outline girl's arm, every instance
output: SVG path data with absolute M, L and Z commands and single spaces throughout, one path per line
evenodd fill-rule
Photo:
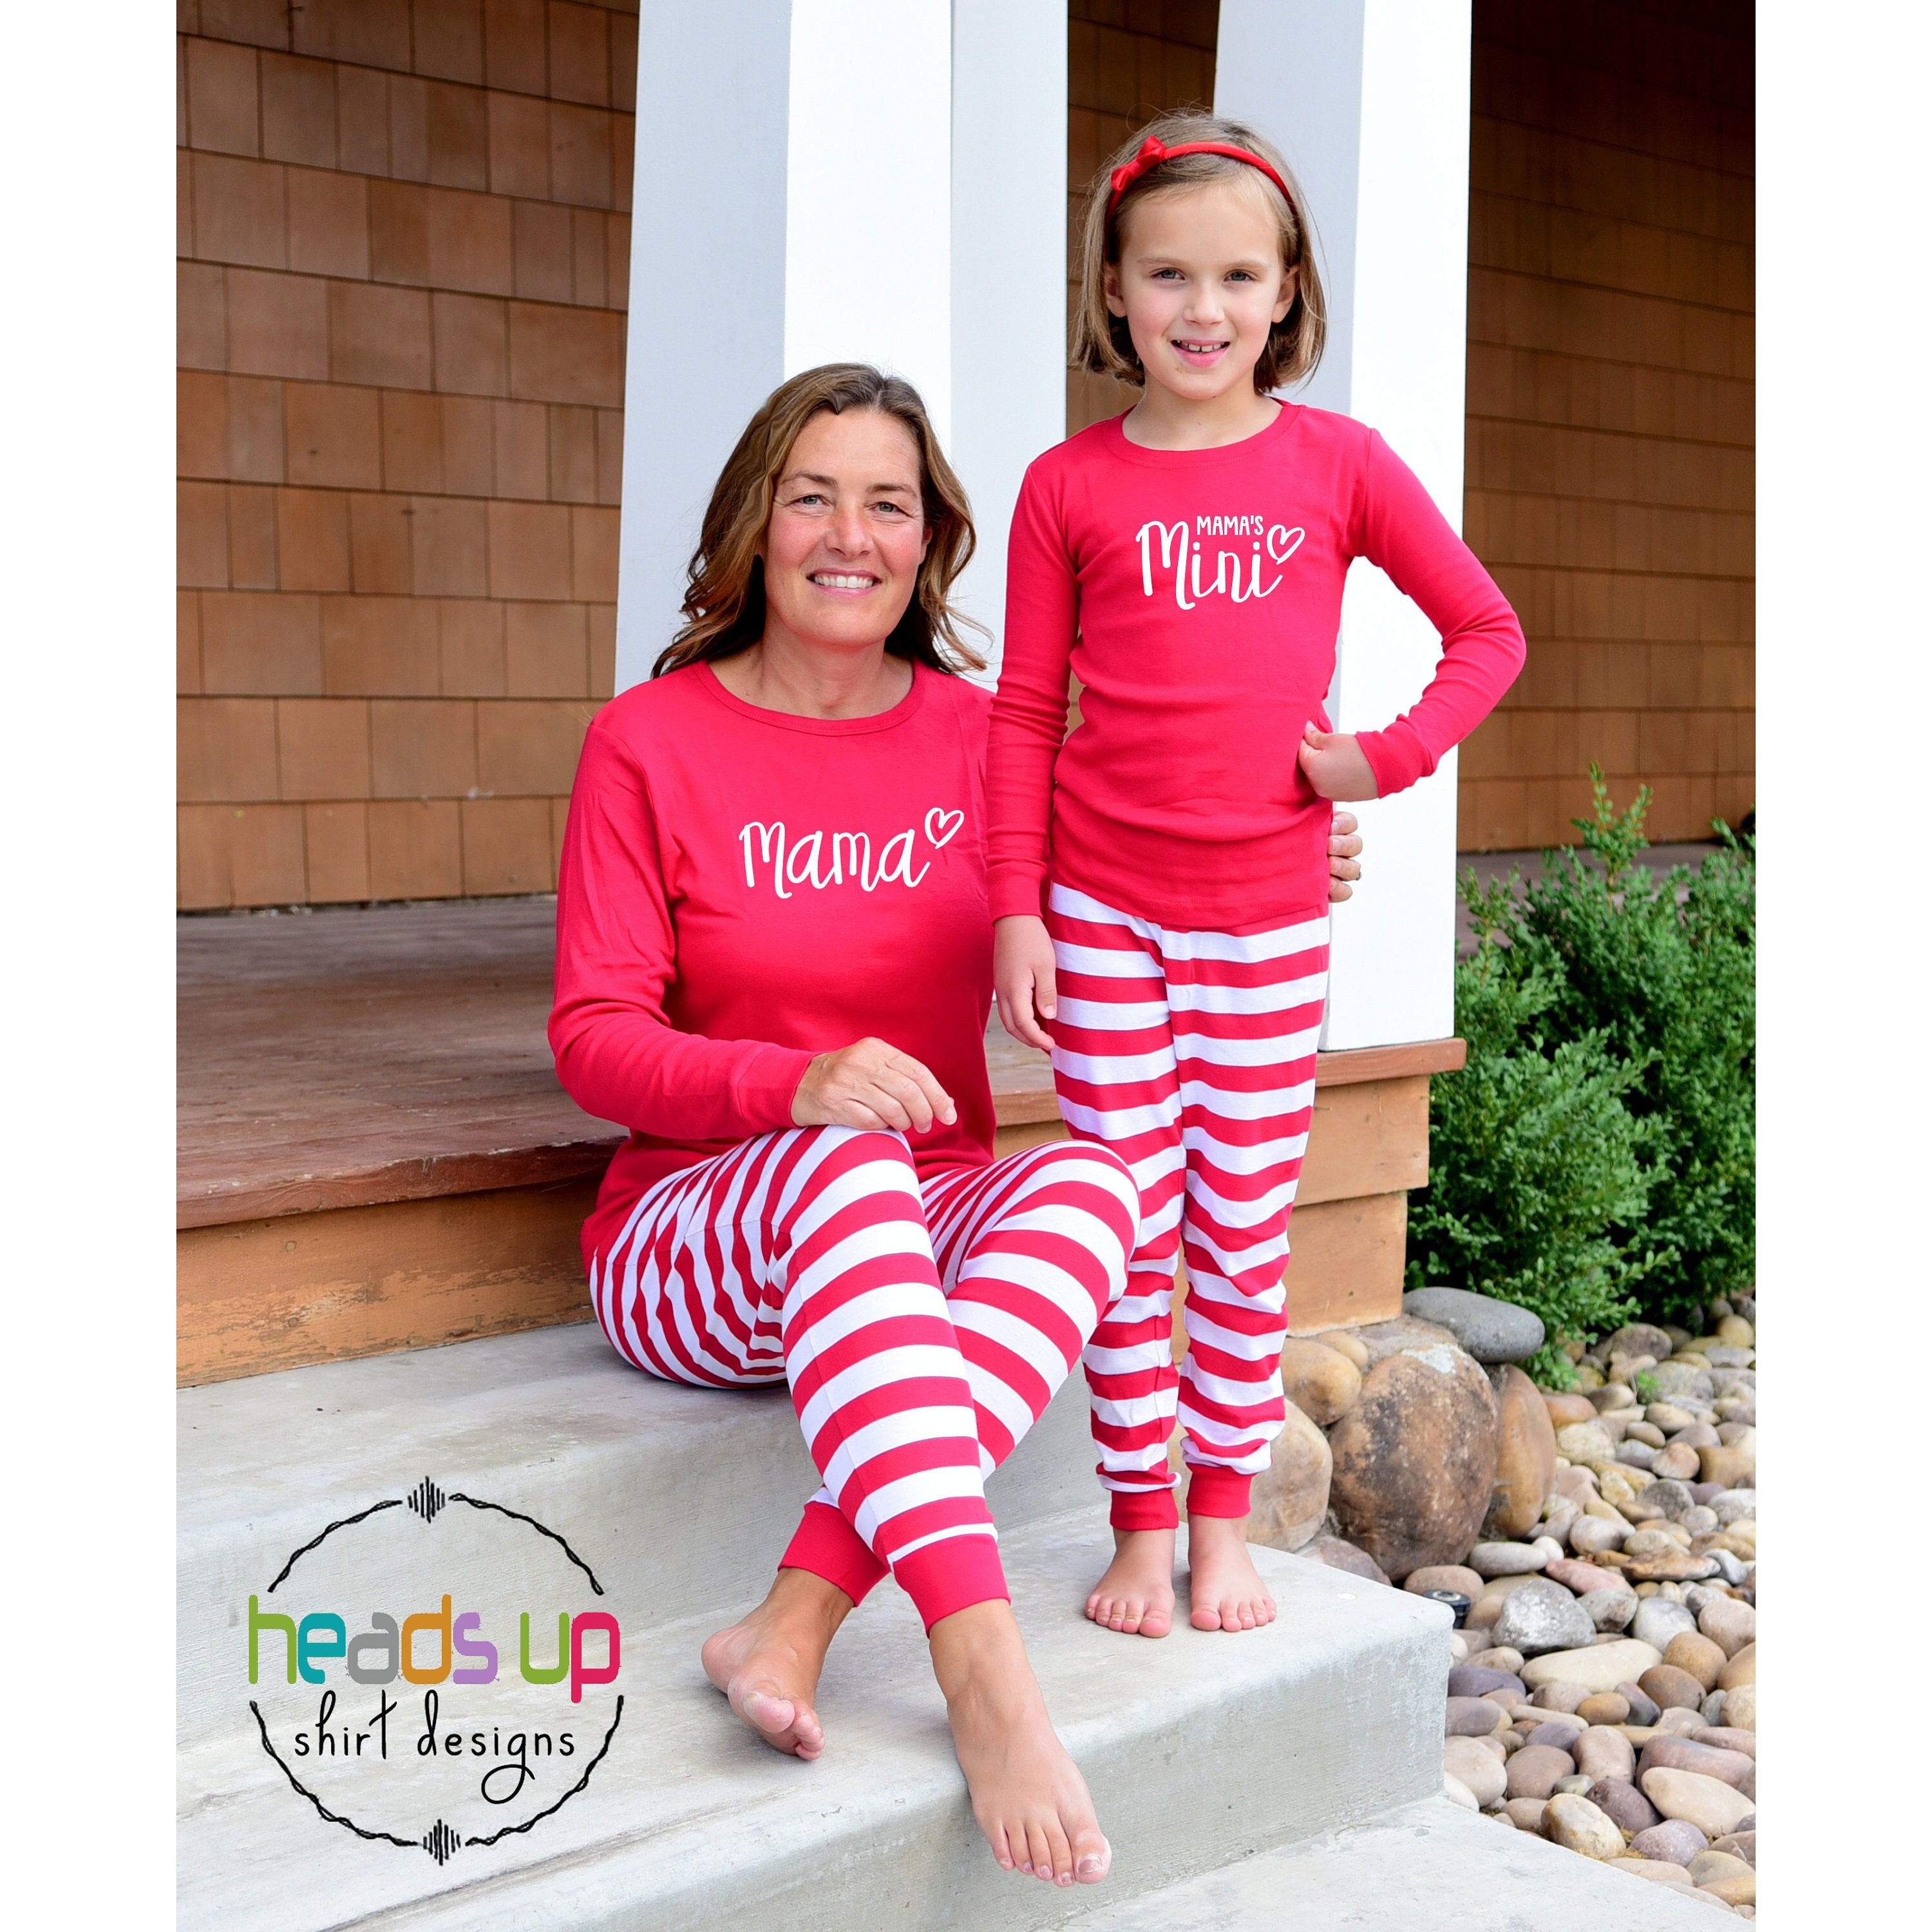
M 561 1084 L 590 1114 L 668 1140 L 737 1140 L 792 1124 L 793 1098 L 813 1057 L 807 1052 L 759 1042 L 711 1040 L 676 1030 L 667 1019 L 664 1001 L 676 975 L 675 936 L 664 874 L 664 848 L 643 773 L 610 734 L 592 723 L 579 763 L 568 814 L 559 877 L 555 997 L 548 1032 Z
M 1519 672 L 1525 658 L 1524 634 L 1514 613 L 1483 566 L 1450 526 L 1426 490 L 1376 433 L 1372 431 L 1356 548 L 1417 604 L 1442 635 L 1442 655 L 1434 676 L 1414 706 L 1382 730 L 1358 734 L 1357 745 L 1373 773 L 1376 795 L 1385 796 L 1432 772 L 1443 754 L 1468 736 L 1486 716 Z
M 1066 731 L 1070 652 L 1078 620 L 1077 584 L 1049 496 L 1035 468 L 1024 479 L 1015 508 L 1008 548 L 1006 619 L 1002 661 L 992 712 L 987 754 L 987 853 L 989 897 L 992 917 L 1040 916 L 1047 871 L 1048 830 L 1054 765 Z

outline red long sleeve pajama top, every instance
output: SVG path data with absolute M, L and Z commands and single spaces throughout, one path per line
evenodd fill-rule
M 916 667 L 909 694 L 886 713 L 827 722 L 760 710 L 738 700 L 700 663 L 632 688 L 606 705 L 590 728 L 574 784 L 561 862 L 552 1046 L 562 1084 L 586 1111 L 633 1130 L 609 1171 L 584 1238 L 586 1257 L 603 1250 L 641 1190 L 662 1176 L 758 1134 L 792 1126 L 791 1099 L 812 1056 L 876 1035 L 926 1064 L 957 1105 L 957 1122 L 909 1136 L 920 1174 L 990 1160 L 994 1123 L 982 1042 L 992 994 L 991 934 L 983 866 L 983 761 L 988 699 L 966 682 Z
M 1332 412 L 1286 404 L 1268 429 L 1237 444 L 1194 452 L 1145 449 L 1127 440 L 1118 418 L 1094 426 L 1038 458 L 1027 472 L 1011 526 L 1005 643 L 988 746 L 988 877 L 992 916 L 1040 913 L 1048 876 L 1118 909 L 1178 928 L 1221 930 L 1325 910 L 1330 805 L 1313 792 L 1295 757 L 1307 722 L 1326 730 L 1344 580 L 1354 558 L 1375 562 L 1420 608 L 1443 638 L 1438 669 L 1414 708 L 1383 730 L 1359 734 L 1382 796 L 1414 784 L 1486 715 L 1522 665 L 1523 635 L 1510 605 L 1420 484 L 1372 429 Z M 1065 733 L 1069 670 L 1080 681 L 1080 725 Z

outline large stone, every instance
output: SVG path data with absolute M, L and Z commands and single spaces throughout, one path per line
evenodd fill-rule
M 1567 1558 L 1554 1560 L 1546 1565 L 1544 1574 L 1579 1595 L 1594 1591 L 1623 1589 L 1628 1588 L 1614 1570 Z
M 1358 1365 L 1365 1376 L 1383 1360 L 1408 1350 L 1424 1351 L 1442 1344 L 1460 1350 L 1451 1332 L 1438 1324 L 1406 1316 L 1349 1331 L 1362 1348 L 1366 1359 Z
M 1338 1350 L 1317 1341 L 1290 1339 L 1284 1346 L 1280 1361 L 1287 1400 L 1315 1424 L 1324 1427 L 1340 1419 L 1359 1397 L 1363 1377 L 1353 1360 Z
M 1442 1795 L 1451 1802 L 1463 1808 L 1473 1811 L 1480 1811 L 1480 1807 L 1474 1794 L 1458 1779 L 1445 1772 L 1442 1780 Z
M 1580 1556 L 1588 1558 L 1620 1550 L 1630 1532 L 1628 1524 L 1620 1520 L 1614 1522 L 1587 1512 L 1580 1514 L 1569 1526 L 1566 1540 Z
M 1593 1589 L 1579 1598 L 1583 1609 L 1598 1633 L 1622 1633 L 1628 1628 L 1641 1600 L 1628 1585 L 1615 1590 Z
M 1547 1801 L 1532 1798 L 1507 1799 L 1499 1808 L 1499 1815 L 1505 1817 L 1519 1830 L 1540 1834 Z
M 1645 1516 L 1660 1516 L 1674 1522 L 1695 1504 L 1692 1492 L 1688 1484 L 1673 1480 L 1658 1480 L 1646 1484 L 1638 1492 L 1635 1507 Z
M 1498 1408 L 1498 1450 L 1491 1506 L 1484 1527 L 1484 1534 L 1501 1540 L 1526 1535 L 1536 1524 L 1553 1489 L 1556 1453 L 1555 1434 L 1540 1393 L 1522 1370 L 1510 1364 L 1491 1370 L 1490 1378 Z
M 1755 1640 L 1742 1647 L 1724 1664 L 1718 1679 L 1718 1686 L 1729 1694 L 1740 1688 L 1755 1686 Z
M 1366 1372 L 1371 1364 L 1369 1352 L 1354 1331 L 1345 1329 L 1324 1332 L 1310 1339 L 1342 1354 L 1362 1372 Z
M 1756 1762 L 1752 1756 L 1700 1743 L 1692 1738 L 1658 1735 L 1646 1742 L 1637 1764 L 1637 1775 L 1657 1768 L 1695 1772 L 1718 1780 L 1741 1791 L 1755 1774 Z
M 1672 1338 L 1661 1327 L 1642 1323 L 1626 1325 L 1606 1337 L 1600 1345 L 1607 1357 L 1649 1355 L 1660 1362 L 1667 1358 L 1674 1349 Z
M 1681 1865 L 1628 1855 L 1610 1862 L 1606 1868 L 1626 1873 L 1645 1880 L 1665 1884 L 1668 1888 L 1692 1897 L 1696 1894 L 1686 1871 Z
M 1543 1346 L 1545 1331 L 1541 1319 L 1527 1310 L 1483 1294 L 1450 1287 L 1426 1287 L 1404 1294 L 1403 1313 L 1448 1329 L 1468 1353 L 1484 1364 L 1514 1364 L 1527 1358 Z
M 1472 1542 L 1490 1507 L 1496 1470 L 1498 1424 L 1495 1395 L 1481 1368 L 1450 1340 L 1387 1354 L 1370 1369 L 1357 1402 L 1329 1433 L 1333 1462 L 1330 1503 L 1343 1533 L 1398 1581 L 1419 1567 L 1456 1562 Z M 1360 1331 L 1372 1354 L 1381 1330 L 1430 1326 L 1405 1320 Z
M 1706 1688 L 1686 1672 L 1660 1663 L 1642 1673 L 1637 1680 L 1641 1688 L 1666 1712 L 1676 1707 L 1699 1712 Z
M 1751 1442 L 1700 1448 L 1697 1451 L 1702 1481 L 1721 1484 L 1726 1490 L 1742 1487 L 1754 1482 L 1755 1466 L 1754 1434 Z
M 1732 1688 L 1725 1692 L 1722 1712 L 1726 1727 L 1755 1731 L 1755 1684 Z
M 1530 1708 L 1555 1714 L 1570 1722 L 1573 1729 L 1579 1730 L 1587 1726 L 1587 1721 L 1578 1714 L 1580 1708 L 1588 1694 L 1575 1684 L 1559 1682 L 1538 1685 L 1529 1694 Z
M 1324 1535 L 1306 1543 L 1296 1553 L 1301 1556 L 1384 1586 L 1390 1585 L 1391 1580 L 1366 1551 L 1343 1539 Z
M 1706 1406 L 1714 1396 L 1711 1371 L 1673 1360 L 1665 1360 L 1649 1372 L 1658 1400 L 1693 1409 Z
M 1492 1630 L 1496 1642 L 1514 1648 L 1528 1658 L 1549 1652 L 1575 1648 L 1594 1642 L 1596 1626 L 1575 1597 L 1561 1585 L 1541 1577 L 1510 1594 Z
M 1686 1484 L 1699 1479 L 1701 1467 L 1699 1450 L 1694 1447 L 1680 1444 L 1668 1446 L 1652 1455 L 1648 1466 L 1651 1475 L 1660 1480 L 1670 1480 Z
M 1661 1660 L 1659 1652 L 1648 1644 L 1624 1638 L 1610 1643 L 1543 1654 L 1525 1664 L 1522 1681 L 1532 1688 L 1544 1683 L 1562 1682 L 1577 1684 L 1587 1692 L 1616 1690 Z
M 1622 1831 L 1614 1820 L 1586 1796 L 1567 1793 L 1553 1795 L 1545 1806 L 1544 1834 L 1559 1846 L 1596 1859 L 1607 1860 L 1622 1856 L 1625 1848 Z
M 1588 1424 L 1595 1419 L 1595 1409 L 1586 1395 L 1544 1392 L 1543 1399 L 1554 1430 L 1558 1430 L 1576 1424 Z
M 1444 1736 L 1488 1737 L 1508 1726 L 1508 1714 L 1484 1697 L 1452 1696 L 1445 1700 Z
M 1696 1679 L 1706 1694 L 1718 1687 L 1718 1677 L 1729 1661 L 1721 1646 L 1695 1630 L 1678 1633 L 1666 1647 L 1664 1664 L 1682 1670 Z
M 1744 1754 L 1755 1760 L 1756 1752 L 1756 1732 L 1736 1727 L 1720 1725 L 1706 1726 L 1690 1734 L 1694 1741 L 1720 1749 Z
M 1556 1452 L 1573 1464 L 1591 1466 L 1615 1461 L 1615 1448 L 1609 1433 L 1600 1421 L 1571 1423 L 1555 1432 Z
M 1755 1814 L 1755 1803 L 1727 1783 L 1701 1774 L 1660 1767 L 1642 1773 L 1638 1781 L 1645 1795 L 1665 1818 L 1692 1824 L 1708 1840 L 1740 1828 L 1744 1819 Z
M 1550 1798 L 1560 1779 L 1574 1774 L 1576 1767 L 1568 1752 L 1554 1746 L 1526 1744 L 1509 1759 L 1506 1774 L 1507 1794 L 1512 1798 Z
M 1516 1540 L 1477 1542 L 1468 1553 L 1468 1566 L 1486 1580 L 1527 1575 L 1543 1571 L 1550 1560 L 1546 1552 L 1529 1544 Z
M 1591 1726 L 1579 1734 L 1568 1747 L 1579 1771 L 1594 1780 L 1614 1779 L 1629 1783 L 1634 1778 L 1636 1761 L 1634 1745 L 1620 1731 L 1606 1726 Z
M 1332 1461 L 1328 1438 L 1291 1398 L 1281 1432 L 1272 1444 L 1270 1466 L 1255 1478 L 1252 1484 L 1249 1541 L 1284 1550 L 1299 1550 L 1321 1531 L 1329 1504 Z M 1352 1366 L 1337 1354 L 1334 1358 L 1352 1374 Z
M 1720 1565 L 1712 1556 L 1694 1556 L 1683 1550 L 1670 1550 L 1653 1555 L 1630 1558 L 1621 1566 L 1626 1580 L 1631 1582 L 1694 1582 L 1703 1580 L 1719 1574 Z
M 1508 1691 L 1514 1701 L 1527 1701 L 1528 1689 L 1522 1678 L 1514 1673 L 1468 1664 L 1452 1667 L 1448 1676 L 1447 1694 L 1451 1698 L 1481 1698 L 1494 1691 Z
M 1629 1702 L 1621 1694 L 1613 1692 L 1588 1694 L 1580 1702 L 1576 1711 L 1588 1726 L 1613 1726 L 1628 1722 L 1630 1713 Z
M 1455 1778 L 1472 1792 L 1481 1808 L 1486 1810 L 1502 1802 L 1507 1790 L 1504 1766 L 1478 1739 L 1456 1736 L 1446 1739 L 1442 1757 L 1444 1774 Z
M 1673 1817 L 1641 1831 L 1636 1836 L 1631 1848 L 1641 1857 L 1688 1867 L 1690 1859 L 1708 1848 L 1707 1835 L 1694 1823 Z
M 1634 1835 L 1660 1822 L 1658 1813 L 1634 1784 L 1623 1779 L 1600 1779 L 1593 1784 L 1586 1795 L 1624 1831 Z

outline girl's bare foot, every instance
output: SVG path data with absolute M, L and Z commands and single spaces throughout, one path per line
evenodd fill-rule
M 1098 1882 L 1107 1875 L 1112 1857 L 1083 1779 L 1054 1732 L 1010 1605 L 998 1599 L 975 1604 L 940 1620 L 929 1634 L 935 1676 L 945 1696 L 958 1759 L 968 1783 L 976 1819 L 1000 1864 L 1061 1886 Z
M 812 1705 L 824 1659 L 836 1631 L 854 1605 L 843 1592 L 808 1571 L 782 1568 L 765 1601 L 739 1622 L 711 1636 L 700 1652 L 706 1676 L 725 1694 L 735 1714 L 774 1749 L 807 1760 L 816 1759 L 824 1748 L 823 1731 Z
M 1192 1625 L 1200 1630 L 1250 1630 L 1274 1621 L 1277 1607 L 1254 1565 L 1244 1535 L 1248 1518 L 1216 1517 L 1190 1514 L 1188 1517 Z
M 1113 1630 L 1156 1638 L 1169 1633 L 1174 1604 L 1173 1582 L 1175 1534 L 1172 1530 L 1114 1531 L 1116 1555 L 1085 1604 L 1086 1617 Z

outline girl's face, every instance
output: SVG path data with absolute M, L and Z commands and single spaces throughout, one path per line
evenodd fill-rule
M 923 517 L 920 452 L 910 430 L 896 417 L 874 410 L 849 410 L 842 414 L 820 412 L 800 433 L 775 491 L 772 510 L 758 553 L 764 561 L 768 624 L 774 620 L 802 640 L 837 650 L 876 646 L 893 631 L 911 599 L 930 537 Z
M 1130 209 L 1121 238 L 1120 262 L 1106 270 L 1105 293 L 1109 311 L 1124 319 L 1149 383 L 1197 404 L 1216 400 L 1238 387 L 1249 388 L 1272 325 L 1286 319 L 1296 295 L 1296 273 L 1283 265 L 1276 224 L 1260 197 L 1229 183 L 1216 183 L 1193 190 L 1153 196 Z

